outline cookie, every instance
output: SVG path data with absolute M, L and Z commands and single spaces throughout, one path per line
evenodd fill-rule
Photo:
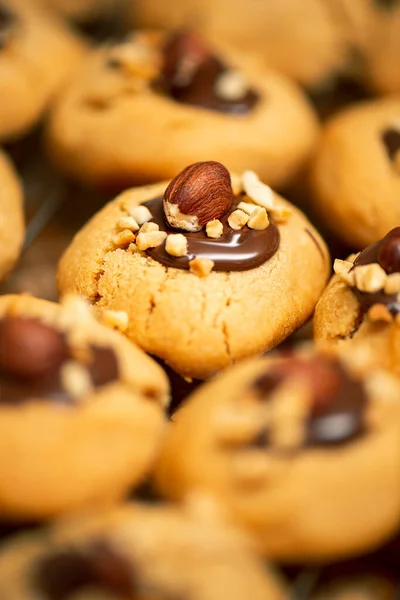
M 124 333 L 147 352 L 160 358 L 184 377 L 203 379 L 239 359 L 274 347 L 309 318 L 324 287 L 330 268 L 329 256 L 323 240 L 301 212 L 276 194 L 250 171 L 241 176 L 231 175 L 222 164 L 211 161 L 190 165 L 169 184 L 164 183 L 128 190 L 102 209 L 76 236 L 62 258 L 58 270 L 59 294 L 75 292 L 89 299 L 100 317 L 107 317 L 108 311 L 123 311 L 128 314 Z
M 345 365 L 325 356 L 308 353 L 277 357 L 252 359 L 228 370 L 195 392 L 173 416 L 155 471 L 155 486 L 167 498 L 181 499 L 193 489 L 211 492 L 226 506 L 232 520 L 245 528 L 252 536 L 258 550 L 271 558 L 298 564 L 310 561 L 330 560 L 357 554 L 379 545 L 397 529 L 400 516 L 400 421 L 399 384 L 396 378 L 384 372 L 362 380 L 355 376 Z
M 87 48 L 80 38 L 55 17 L 31 0 L 0 0 L 0 142 L 12 140 L 24 134 L 39 121 L 55 95 L 80 62 Z
M 94 53 L 56 104 L 49 120 L 46 137 L 49 154 L 57 166 L 69 176 L 87 185 L 120 190 L 132 184 L 154 182 L 173 177 L 189 163 L 211 158 L 226 163 L 231 170 L 254 169 L 271 185 L 286 183 L 303 166 L 315 145 L 318 129 L 315 115 L 299 89 L 282 76 L 267 70 L 253 58 L 237 51 L 224 51 L 217 46 L 208 46 L 197 36 L 186 32 L 167 34 L 142 31 L 134 34 L 126 42 L 102 48 Z
M 400 189 L 400 101 L 390 98 L 363 103 L 347 109 L 329 121 L 324 129 L 311 172 L 312 203 L 315 210 L 334 233 L 351 247 L 359 249 L 375 242 L 400 222 L 400 206 L 398 200 Z
M 400 304 L 398 297 L 400 290 L 400 228 L 398 227 L 389 232 L 383 239 L 370 246 L 356 257 L 352 256 L 346 261 L 335 260 L 335 274 L 317 305 L 314 317 L 314 335 L 317 342 L 321 347 L 329 347 L 340 353 L 348 354 L 367 368 L 378 366 L 388 369 L 400 376 Z
M 174 0 L 167 5 L 153 0 L 138 0 L 132 4 L 132 22 L 146 26 L 167 27 L 195 27 L 209 39 L 241 48 L 247 48 L 263 57 L 267 64 L 308 86 L 312 86 L 323 80 L 329 75 L 342 69 L 347 60 L 348 45 L 356 39 L 355 34 L 349 39 L 355 19 L 358 26 L 360 7 L 359 0 L 336 1 L 333 3 L 328 0 L 283 0 L 279 2 L 259 2 L 255 0 L 237 0 L 229 3 L 225 0 Z M 350 10 L 345 6 L 351 2 Z
M 43 519 L 93 503 L 105 503 L 119 498 L 132 486 L 138 483 L 151 466 L 158 448 L 164 425 L 163 408 L 168 398 L 168 386 L 162 370 L 147 356 L 121 336 L 97 323 L 83 302 L 71 299 L 63 306 L 26 296 L 2 296 L 0 300 L 0 411 L 1 415 L 0 486 L 0 517 L 17 520 L 34 520 Z
M 49 533 L 20 537 L 8 544 L 0 554 L 0 596 L 12 600 L 51 600 L 73 598 L 91 599 L 120 598 L 125 600 L 137 598 L 167 599 L 189 598 L 193 600 L 215 600 L 227 597 L 233 600 L 283 600 L 288 597 L 285 587 L 274 572 L 253 555 L 242 535 L 217 519 L 204 501 L 197 500 L 181 508 L 164 506 L 154 507 L 136 504 L 123 506 L 108 512 L 99 512 L 69 520 L 52 528 Z
M 121 10 L 123 0 L 44 0 L 44 2 L 47 6 L 64 16 L 80 21 L 92 20 L 100 16 L 108 9 Z
M 0 151 L 0 183 L 2 192 L 0 195 L 0 243 L 1 247 L 0 256 L 0 280 L 4 278 L 13 267 L 19 255 L 23 241 L 24 233 L 23 198 L 23 194 L 21 186 L 17 176 L 11 164 L 5 154 Z

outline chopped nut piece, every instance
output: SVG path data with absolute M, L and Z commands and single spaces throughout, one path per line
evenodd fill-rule
M 77 362 L 75 361 L 68 361 L 62 366 L 60 375 L 61 377 L 62 384 L 66 391 L 74 398 L 81 398 L 91 392 L 93 388 L 90 375 L 86 368 Z
M 386 306 L 383 304 L 375 304 L 369 309 L 368 314 L 368 318 L 372 321 L 380 321 L 390 323 L 393 321 L 393 317 Z
M 237 230 L 241 229 L 249 220 L 249 215 L 244 212 L 241 210 L 234 210 L 228 218 L 228 223 L 232 229 Z
M 127 229 L 131 231 L 135 232 L 139 230 L 139 226 L 135 219 L 131 216 L 123 216 L 125 217 L 121 217 L 117 224 L 118 228 L 123 229 Z
M 248 202 L 242 201 L 238 204 L 237 208 L 243 211 L 247 214 L 250 215 L 254 212 L 258 205 L 254 204 Z
M 214 266 L 214 262 L 210 259 L 195 258 L 189 262 L 190 271 L 194 274 L 200 277 L 207 277 L 211 272 Z
M 257 208 L 250 217 L 250 218 L 247 224 L 249 228 L 256 230 L 266 230 L 269 225 L 269 219 L 265 208 L 261 207 L 257 207 Z
M 385 295 L 386 294 L 390 295 L 392 294 L 396 294 L 400 292 L 400 273 L 393 273 L 389 275 L 388 274 L 384 288 Z
M 355 287 L 355 272 L 351 270 L 353 266 L 353 262 L 336 259 L 333 267 L 335 272 L 344 283 L 351 287 Z
M 136 245 L 140 251 L 144 251 L 149 248 L 153 248 L 158 246 L 162 244 L 165 240 L 167 236 L 167 233 L 162 231 L 152 231 L 148 232 L 140 232 L 136 239 Z
M 274 208 L 274 195 L 271 188 L 260 181 L 257 175 L 252 171 L 245 171 L 242 176 L 243 187 L 246 194 L 257 204 L 263 207 L 267 210 Z
M 139 225 L 142 225 L 148 221 L 152 220 L 152 215 L 150 211 L 146 206 L 140 205 L 134 207 L 130 209 L 129 213 L 136 221 Z
M 124 248 L 126 247 L 135 240 L 135 236 L 131 230 L 125 229 L 119 233 L 114 236 L 113 241 L 114 245 L 118 248 Z
M 173 256 L 177 257 L 181 257 L 187 254 L 187 241 L 186 237 L 182 234 L 171 234 L 167 236 L 166 241 L 165 249 L 167 253 Z
M 289 208 L 282 205 L 275 205 L 270 211 L 271 216 L 273 217 L 275 222 L 279 224 L 282 224 L 286 222 L 292 214 L 292 210 Z
M 140 233 L 146 233 L 155 231 L 159 231 L 159 227 L 157 223 L 153 222 L 147 222 L 143 224 L 140 229 Z
M 208 237 L 216 239 L 222 236 L 223 230 L 223 226 L 222 222 L 217 219 L 215 219 L 207 223 L 206 228 L 206 233 Z
M 105 325 L 109 327 L 115 328 L 123 332 L 127 330 L 129 322 L 129 318 L 128 314 L 124 311 L 106 310 L 102 316 L 102 320 Z
M 376 263 L 357 266 L 354 270 L 356 287 L 361 291 L 369 293 L 377 292 L 383 288 L 386 282 L 387 275 L 380 265 Z
M 225 100 L 232 101 L 240 100 L 246 96 L 248 89 L 247 81 L 241 72 L 236 70 L 227 70 L 220 75 L 217 80 L 215 86 L 215 92 L 218 97 Z

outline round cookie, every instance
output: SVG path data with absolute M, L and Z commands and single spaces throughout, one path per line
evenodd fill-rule
M 237 51 L 224 51 L 217 45 L 207 47 L 201 39 L 192 34 L 183 32 L 166 34 L 145 31 L 133 34 L 127 41 L 113 46 L 103 47 L 94 53 L 56 104 L 48 122 L 47 141 L 50 156 L 57 166 L 69 176 L 85 184 L 120 190 L 134 184 L 172 178 L 189 163 L 211 158 L 222 162 L 233 170 L 254 169 L 271 185 L 286 183 L 304 165 L 315 145 L 318 131 L 316 117 L 299 89 L 282 76 L 268 71 L 253 58 Z
M 151 466 L 157 452 L 164 426 L 163 408 L 168 398 L 168 386 L 162 369 L 121 335 L 95 322 L 84 302 L 71 299 L 63 306 L 26 296 L 2 296 L 0 300 L 0 474 L 0 519 L 33 520 L 46 518 L 94 503 L 104 503 L 116 500 L 141 480 Z
M 132 600 L 137 599 L 150 600 L 188 598 L 192 600 L 219 600 L 225 597 L 235 600 L 283 600 L 288 597 L 285 587 L 272 570 L 267 567 L 252 553 L 242 535 L 217 519 L 205 502 L 197 500 L 189 505 L 179 508 L 164 506 L 156 507 L 134 504 L 117 508 L 112 511 L 77 517 L 54 527 L 49 533 L 20 537 L 8 544 L 0 554 L 0 596 L 12 600 L 54 600 L 64 598 Z
M 400 302 L 398 298 L 400 291 L 400 227 L 391 230 L 382 240 L 370 246 L 357 257 L 352 256 L 346 261 L 335 260 L 335 274 L 317 305 L 314 317 L 314 334 L 316 342 L 322 347 L 328 347 L 351 357 L 367 368 L 380 366 L 400 375 Z
M 347 61 L 350 27 L 355 16 L 358 12 L 359 0 L 338 1 L 322 0 L 282 0 L 278 2 L 260 2 L 256 0 L 234 0 L 228 3 L 227 0 L 174 0 L 167 5 L 156 0 L 136 0 L 132 5 L 132 21 L 143 26 L 170 27 L 194 27 L 213 42 L 223 42 L 233 47 L 246 48 L 260 55 L 269 65 L 308 86 L 313 86 L 344 67 Z M 345 10 L 345 5 L 351 1 L 351 11 Z
M 232 175 L 233 191 L 229 172 L 219 163 L 211 161 L 189 166 L 169 184 L 164 183 L 128 190 L 104 207 L 75 237 L 59 263 L 58 280 L 60 295 L 70 292 L 81 294 L 93 304 L 99 316 L 106 316 L 108 311 L 124 311 L 128 314 L 125 334 L 147 352 L 160 358 L 184 377 L 203 379 L 239 359 L 274 347 L 309 318 L 324 288 L 330 269 L 330 259 L 323 240 L 301 212 L 264 185 L 253 172 L 245 172 L 242 177 Z M 196 221 L 201 230 L 193 233 L 175 226 L 192 227 Z M 174 226 L 166 222 L 166 209 Z
M 23 194 L 21 186 L 13 167 L 4 153 L 0 152 L 0 185 L 2 191 L 0 195 L 0 281 L 4 278 L 13 267 L 19 255 L 23 241 L 24 233 Z
M 396 378 L 384 372 L 360 381 L 343 365 L 328 357 L 308 353 L 246 361 L 225 372 L 193 394 L 173 416 L 155 471 L 155 486 L 164 496 L 178 500 L 193 490 L 209 491 L 225 505 L 233 521 L 243 526 L 252 536 L 259 551 L 274 559 L 299 564 L 310 561 L 336 560 L 340 557 L 355 555 L 379 545 L 397 529 L 400 516 L 400 419 L 399 384 Z
M 0 0 L 0 141 L 12 140 L 24 134 L 37 123 L 53 98 L 82 59 L 86 49 L 81 39 L 59 20 L 41 7 L 39 3 L 31 0 Z
M 79 20 L 79 21 L 93 19 L 102 15 L 107 9 L 120 10 L 122 9 L 122 4 L 124 0 L 44 0 L 44 3 L 49 7 L 59 13 L 67 17 Z
M 311 182 L 313 207 L 331 230 L 351 247 L 359 249 L 376 241 L 400 222 L 400 205 L 398 201 L 400 190 L 400 103 L 395 97 L 363 103 L 349 108 L 330 120 L 324 129 L 311 172 Z

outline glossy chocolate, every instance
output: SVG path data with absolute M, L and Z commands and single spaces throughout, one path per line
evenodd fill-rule
M 349 376 L 338 364 L 319 358 L 312 360 L 292 357 L 283 360 L 272 367 L 254 382 L 253 388 L 263 401 L 268 401 L 273 391 L 287 378 L 293 377 L 303 380 L 308 385 L 313 397 L 312 407 L 306 423 L 306 446 L 328 446 L 347 443 L 363 434 L 365 429 L 364 417 L 367 404 L 367 397 L 361 384 Z M 264 445 L 268 443 L 268 435 L 263 432 Z
M 4 4 L 0 4 L 0 50 L 4 48 L 7 44 L 9 40 L 17 21 L 16 15 L 6 6 Z
M 388 158 L 393 161 L 397 153 L 400 149 L 400 131 L 392 128 L 388 128 L 383 132 L 381 137 L 387 153 Z
M 229 70 L 218 57 L 214 56 L 197 36 L 191 33 L 179 32 L 169 37 L 163 49 L 163 63 L 161 77 L 155 84 L 155 89 L 167 94 L 176 101 L 219 112 L 238 114 L 245 114 L 252 110 L 258 102 L 259 96 L 255 91 L 249 88 L 241 99 L 233 100 L 228 100 L 216 95 L 216 84 L 219 77 Z
M 123 598 L 133 597 L 134 591 L 134 579 L 132 569 L 127 561 L 104 542 L 100 541 L 85 549 L 68 549 L 46 556 L 37 563 L 33 576 L 35 588 L 39 591 L 40 595 L 47 600 L 69 600 L 73 595 L 86 589 L 107 591 Z
M 255 268 L 263 264 L 276 253 L 279 247 L 280 235 L 277 227 L 271 220 L 268 228 L 260 231 L 252 230 L 246 226 L 239 230 L 233 230 L 228 223 L 229 213 L 220 219 L 223 224 L 223 234 L 219 239 L 208 238 L 204 230 L 195 233 L 183 232 L 188 242 L 188 254 L 182 257 L 173 257 L 165 251 L 165 242 L 159 246 L 147 250 L 147 254 L 157 261 L 166 266 L 181 269 L 189 269 L 189 261 L 195 258 L 210 259 L 214 261 L 214 271 L 243 271 Z M 153 215 L 152 220 L 158 224 L 161 230 L 171 233 L 178 233 L 177 229 L 170 228 L 165 219 L 162 196 L 145 203 Z M 234 201 L 232 211 L 242 198 L 238 197 Z
M 359 255 L 354 262 L 354 267 L 368 264 L 377 263 L 389 274 L 396 272 L 400 272 L 400 226 L 390 231 L 383 239 L 368 247 L 363 251 Z M 385 294 L 383 290 L 371 293 L 361 292 L 356 288 L 352 288 L 364 312 L 368 311 L 370 307 L 376 304 L 384 304 L 392 315 L 394 316 L 400 313 L 400 304 L 397 299 L 397 294 Z
M 63 363 L 72 358 L 68 346 L 66 336 L 54 328 L 44 324 L 40 320 L 22 317 L 5 317 L 0 322 L 0 404 L 14 406 L 19 405 L 34 399 L 39 400 L 45 399 L 66 404 L 74 404 L 75 400 L 64 389 L 61 379 L 61 368 Z M 91 378 L 94 387 L 99 387 L 118 379 L 119 373 L 117 359 L 113 350 L 95 346 L 89 346 L 90 359 L 85 365 Z

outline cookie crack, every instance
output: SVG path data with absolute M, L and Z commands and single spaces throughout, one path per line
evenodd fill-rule
M 159 299 L 163 292 L 165 288 L 166 284 L 169 279 L 169 270 L 167 266 L 161 265 L 163 269 L 164 276 L 159 283 L 156 290 L 151 293 L 149 303 L 145 327 L 145 330 L 148 331 L 150 327 L 152 317 L 155 310 L 157 306 Z

